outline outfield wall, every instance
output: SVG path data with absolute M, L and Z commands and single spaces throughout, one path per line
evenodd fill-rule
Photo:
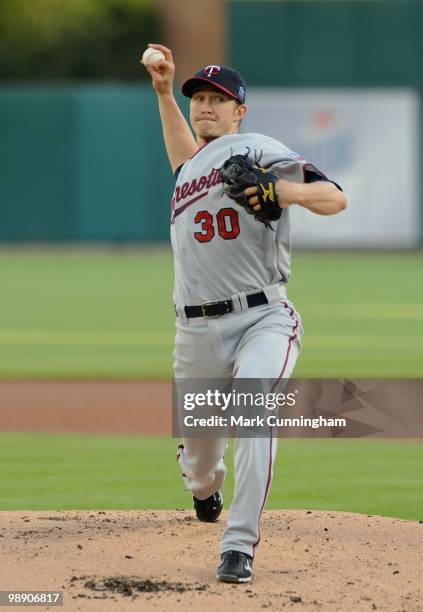
M 253 111 L 255 90 L 276 89 L 277 107 L 259 117 L 256 104 L 257 129 L 276 136 L 323 167 L 344 185 L 352 206 L 344 215 L 331 219 L 299 219 L 295 239 L 304 246 L 411 247 L 423 243 L 423 174 L 420 170 L 423 133 L 421 113 L 423 38 L 420 31 L 423 18 L 423 1 L 419 0 L 227 0 L 229 63 L 241 71 L 248 84 L 247 100 Z M 68 240 L 97 241 L 153 241 L 169 239 L 169 203 L 173 183 L 161 137 L 161 128 L 154 94 L 149 85 L 112 83 L 107 84 L 17 87 L 0 84 L 0 241 L 59 241 Z M 391 100 L 373 104 L 373 111 L 361 113 L 357 100 L 371 88 L 380 93 L 392 92 Z M 315 100 L 318 94 L 321 98 L 298 118 L 309 97 Z M 289 106 L 285 101 L 295 91 L 297 99 Z M 345 91 L 348 103 L 336 104 Z M 243 126 L 254 124 L 252 113 Z
M 168 208 L 173 181 L 161 137 L 161 129 L 155 97 L 148 86 L 95 85 L 91 86 L 1 87 L 0 93 L 0 241 L 34 240 L 166 240 L 168 236 L 169 215 Z
M 0 87 L 0 241 L 165 241 L 169 239 L 169 207 L 174 181 L 166 156 L 155 96 L 149 86 L 127 86 L 115 84 L 106 86 L 18 87 Z M 324 219 L 293 208 L 294 239 L 298 246 L 342 248 L 413 248 L 422 242 L 420 219 L 421 214 L 419 141 L 420 99 L 416 91 L 401 89 L 319 89 L 307 90 L 250 88 L 247 101 L 251 109 L 242 126 L 244 131 L 259 131 L 276 137 L 306 157 L 344 187 L 351 205 L 342 216 Z M 183 108 L 187 109 L 187 100 L 179 98 Z

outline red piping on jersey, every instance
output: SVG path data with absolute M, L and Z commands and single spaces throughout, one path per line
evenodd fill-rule
M 258 529 L 259 535 L 257 540 L 253 546 L 253 557 L 254 555 L 255 549 L 259 543 L 261 538 L 260 531 L 260 520 L 263 509 L 266 501 L 270 486 L 272 478 L 272 469 L 273 457 L 272 448 L 273 438 L 272 429 L 270 429 L 270 438 L 269 461 L 268 474 L 265 492 L 263 502 L 259 513 L 258 522 Z
M 273 392 L 285 372 L 288 361 L 292 343 L 297 337 L 297 330 L 300 322 L 294 318 L 294 309 L 290 307 L 285 302 L 281 302 L 284 307 L 289 309 L 289 315 L 295 322 L 288 344 L 288 348 L 282 369 L 271 389 L 271 394 Z M 257 540 L 253 546 L 253 556 L 256 548 L 260 541 L 260 519 L 266 501 L 272 478 L 272 464 L 273 458 L 272 454 L 273 430 L 270 428 L 270 440 L 269 463 L 267 482 L 263 502 L 260 511 L 258 521 L 258 529 L 259 535 Z
M 281 302 L 284 307 L 289 309 L 289 314 L 295 322 L 295 324 L 292 330 L 292 334 L 289 339 L 288 348 L 284 363 L 280 374 L 277 380 L 277 383 L 282 378 L 286 368 L 288 361 L 289 356 L 291 349 L 292 343 L 297 337 L 297 330 L 299 325 L 299 321 L 294 318 L 294 309 L 288 306 L 287 302 Z
M 297 333 L 294 333 L 290 338 L 289 341 L 288 349 L 283 367 L 279 376 L 278 381 L 282 378 L 285 371 L 287 365 L 292 343 L 297 337 Z M 298 321 L 296 321 L 296 323 L 293 329 L 293 332 L 296 332 L 296 331 L 298 327 Z
M 173 214 L 172 223 L 173 223 L 175 217 L 179 215 L 182 212 L 188 207 L 196 202 L 200 199 L 204 197 L 208 194 L 208 191 L 205 192 L 188 201 L 177 209 L 178 210 L 174 210 Z
M 196 155 L 212 141 L 208 141 L 200 147 L 198 149 L 189 159 L 193 159 Z M 185 161 L 184 163 L 186 163 Z

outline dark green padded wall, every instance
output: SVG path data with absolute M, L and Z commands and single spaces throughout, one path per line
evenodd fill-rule
M 24 88 L 6 90 L 0 93 L 0 239 L 23 239 L 29 236 L 36 241 L 53 237 L 66 238 L 70 235 L 72 214 L 72 139 L 73 115 L 69 95 L 59 91 L 52 95 L 46 90 L 32 88 L 29 96 Z
M 421 33 L 423 24 L 423 2 L 419 0 L 338 0 L 238 1 L 229 3 L 231 63 L 241 71 L 252 86 L 381 86 L 394 85 L 423 87 L 423 37 Z
M 155 95 L 148 86 L 98 85 L 79 87 L 0 87 L 0 240 L 169 240 L 169 207 L 174 181 L 162 141 L 161 128 Z

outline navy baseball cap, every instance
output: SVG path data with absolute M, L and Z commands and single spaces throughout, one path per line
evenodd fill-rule
M 235 99 L 242 104 L 245 102 L 246 85 L 244 80 L 238 72 L 230 67 L 215 65 L 208 65 L 197 71 L 194 76 L 183 83 L 182 88 L 182 93 L 186 96 L 191 98 L 196 88 L 206 83 L 224 92 Z

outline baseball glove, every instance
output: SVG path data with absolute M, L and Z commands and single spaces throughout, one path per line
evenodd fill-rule
M 233 155 L 227 159 L 220 169 L 220 176 L 224 185 L 224 191 L 228 197 L 232 199 L 237 203 L 245 208 L 248 213 L 254 215 L 256 220 L 261 222 L 268 228 L 273 229 L 269 222 L 279 219 L 282 211 L 279 206 L 275 188 L 275 184 L 279 177 L 273 172 L 261 166 L 258 160 L 252 161 L 248 159 L 249 151 L 245 154 Z M 257 196 L 261 207 L 259 211 L 254 211 L 248 199 L 245 195 L 245 189 L 252 186 L 256 186 L 258 190 Z

